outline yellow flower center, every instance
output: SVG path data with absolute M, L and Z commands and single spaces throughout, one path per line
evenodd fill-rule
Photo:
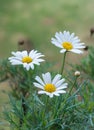
M 32 62 L 32 58 L 28 56 L 24 57 L 22 59 L 23 64 L 24 63 L 28 63 Z
M 44 88 L 44 90 L 51 93 L 55 91 L 56 89 L 56 87 L 52 84 L 46 84 Z
M 63 49 L 70 50 L 74 47 L 73 46 L 70 42 L 64 42 L 63 41 L 62 46 L 65 48 Z

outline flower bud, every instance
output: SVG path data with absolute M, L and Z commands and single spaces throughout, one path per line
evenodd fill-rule
M 80 71 L 75 71 L 75 74 L 74 75 L 78 77 L 79 75 L 80 77 Z

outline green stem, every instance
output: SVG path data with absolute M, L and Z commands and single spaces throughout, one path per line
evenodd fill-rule
M 44 108 L 42 112 L 42 118 L 41 116 L 42 121 L 42 125 L 44 125 L 41 127 L 45 128 L 46 124 L 45 118 L 46 120 L 45 113 L 47 113 L 47 110 L 46 112 L 47 109 L 45 109 L 50 107 L 46 105 L 50 104 L 48 103 L 49 97 L 47 95 L 45 98 L 45 104 Z
M 76 83 L 77 79 L 77 77 L 75 77 L 75 80 L 71 88 L 70 87 L 69 96 L 71 94 L 72 90 L 74 87 Z
M 69 91 L 69 92 L 66 96 L 62 106 L 64 106 L 64 105 L 66 102 L 72 91 L 76 83 L 77 79 L 77 78 L 76 76 L 73 84 Z M 57 114 L 61 112 L 61 108 L 58 113 L 56 114 L 59 115 Z
M 58 117 L 58 113 L 57 110 L 59 110 L 62 100 L 62 96 L 60 95 L 61 96 L 57 97 L 56 98 L 55 104 L 56 104 L 54 108 L 54 112 L 53 117 L 56 118 Z
M 68 52 L 65 52 L 63 57 L 63 61 L 61 71 L 61 76 L 63 73 L 64 67 L 66 54 Z
M 64 103 L 65 103 L 68 97 L 71 93 L 76 83 L 77 79 L 77 78 L 76 76 L 73 84 L 69 91 L 68 95 L 65 97 Z

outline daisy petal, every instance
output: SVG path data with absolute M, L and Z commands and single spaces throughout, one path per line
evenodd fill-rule
M 38 91 L 38 94 L 45 94 L 49 96 L 51 98 L 54 96 L 59 96 L 59 95 L 67 92 L 63 89 L 67 88 L 67 86 L 68 84 L 63 82 L 66 80 L 63 78 L 62 79 L 62 75 L 58 74 L 54 77 L 52 81 L 51 80 L 51 76 L 50 72 L 46 72 L 48 73 L 42 74 L 43 82 L 42 80 L 39 76 L 35 76 L 37 77 L 35 78 L 37 82 L 38 83 L 35 82 L 33 83 L 35 87 L 42 89 L 43 90 Z
M 37 53 L 37 50 L 32 50 L 28 53 L 25 49 L 25 51 L 23 51 L 19 52 L 21 51 L 13 52 L 12 53 L 13 56 L 8 58 L 12 65 L 23 65 L 23 67 L 28 71 L 31 67 L 32 71 L 34 68 L 35 63 L 36 65 L 40 65 L 40 61 L 41 62 L 45 61 L 39 57 L 45 56 L 40 53 Z
M 62 84 L 65 80 L 66 79 L 62 79 L 58 81 L 55 85 L 57 87 L 61 86 Z
M 52 84 L 56 84 L 57 81 L 60 80 L 61 76 L 60 74 L 57 74 L 52 81 Z
M 40 84 L 44 86 L 45 84 L 44 83 L 39 76 L 36 76 L 35 80 L 40 83 Z
M 80 50 L 77 49 L 73 49 L 70 51 L 78 54 L 82 54 L 83 52 Z
M 46 74 L 42 74 L 43 79 L 45 83 L 45 84 L 50 83 L 51 83 L 51 75 L 48 71 Z
M 82 51 L 78 49 L 82 49 L 86 47 L 82 45 L 84 45 L 84 43 L 80 43 L 80 38 L 79 40 L 78 36 L 75 36 L 75 33 L 70 34 L 70 32 L 68 31 L 64 31 L 63 33 L 61 32 L 57 33 L 59 32 L 56 32 L 55 36 L 56 37 L 51 39 L 51 43 L 60 48 L 62 48 L 60 51 L 60 53 L 65 53 L 66 51 L 75 53 L 80 54 L 83 52 L 84 51 Z
M 43 86 L 38 83 L 35 82 L 33 83 L 35 87 L 42 89 L 44 89 Z

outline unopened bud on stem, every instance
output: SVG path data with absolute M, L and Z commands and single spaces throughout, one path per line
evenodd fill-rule
M 79 75 L 80 77 L 80 71 L 75 71 L 74 75 L 78 77 Z

